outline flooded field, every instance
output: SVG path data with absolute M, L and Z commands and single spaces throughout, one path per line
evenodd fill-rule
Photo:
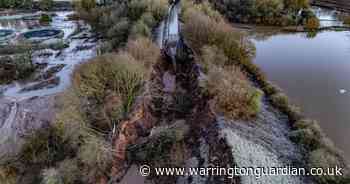
M 47 65 L 43 72 L 47 71 L 54 67 L 63 66 L 55 75 L 59 81 L 57 85 L 52 85 L 49 87 L 38 88 L 32 87 L 43 81 L 18 81 L 8 85 L 4 86 L 3 95 L 6 97 L 23 98 L 28 98 L 36 96 L 42 96 L 59 93 L 68 87 L 70 83 L 70 76 L 74 68 L 74 66 L 95 56 L 96 54 L 96 40 L 93 39 L 88 31 L 88 26 L 83 24 L 80 22 L 68 20 L 68 16 L 73 12 L 56 12 L 52 22 L 49 26 L 40 26 L 36 18 L 37 14 L 32 14 L 14 15 L 6 17 L 2 17 L 0 20 L 0 29 L 10 29 L 15 31 L 18 38 L 21 34 L 26 35 L 32 32 L 25 32 L 34 28 L 37 30 L 51 30 L 55 31 L 57 30 L 63 32 L 62 36 L 58 39 L 54 37 L 51 39 L 43 36 L 42 42 L 48 44 L 60 42 L 67 44 L 67 47 L 59 51 L 48 49 L 34 51 L 33 58 L 34 63 Z M 16 38 L 12 38 L 9 42 L 15 42 Z M 35 90 L 24 90 L 22 89 L 35 88 Z M 41 35 L 36 33 L 37 37 Z M 78 29 L 82 29 L 79 33 Z
M 331 31 L 326 31 L 317 34 L 314 38 L 307 37 L 305 33 L 292 34 L 276 33 L 265 36 L 259 36 L 252 39 L 256 46 L 256 54 L 255 63 L 267 74 L 268 79 L 279 85 L 290 98 L 292 102 L 302 107 L 307 116 L 320 121 L 321 126 L 325 132 L 335 143 L 339 147 L 344 150 L 346 158 L 350 161 L 350 142 L 348 142 L 350 129 L 350 77 L 349 73 L 350 69 L 350 31 L 344 31 L 339 32 Z M 333 20 L 332 11 L 317 13 L 321 20 L 321 25 L 328 26 L 342 24 Z

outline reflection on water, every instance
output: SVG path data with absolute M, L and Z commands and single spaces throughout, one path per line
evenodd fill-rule
M 312 39 L 306 37 L 305 34 L 279 34 L 261 39 L 253 39 L 256 45 L 257 53 L 255 61 L 263 70 L 267 75 L 270 80 L 276 83 L 290 96 L 292 101 L 302 107 L 307 116 L 319 120 L 323 129 L 344 152 L 348 160 L 350 160 L 350 134 L 350 60 L 350 32 L 323 32 L 318 34 Z

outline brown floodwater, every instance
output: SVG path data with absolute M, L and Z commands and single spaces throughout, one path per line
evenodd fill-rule
M 256 55 L 255 62 L 267 75 L 269 80 L 281 87 L 290 98 L 292 102 L 302 107 L 305 114 L 310 117 L 319 121 L 322 128 L 327 135 L 334 141 L 337 146 L 343 150 L 347 160 L 350 160 L 350 60 L 350 31 L 336 32 L 329 31 L 317 34 L 314 38 L 307 38 L 305 34 L 276 34 L 272 36 L 256 38 L 252 39 L 256 46 Z

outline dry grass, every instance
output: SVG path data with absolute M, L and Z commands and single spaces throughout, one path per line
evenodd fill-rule
M 251 86 L 250 85 L 242 72 L 235 68 L 232 68 L 228 70 L 224 70 L 216 67 L 211 67 L 208 73 L 208 83 L 207 88 L 210 94 L 214 95 L 216 100 L 216 107 L 219 111 L 223 112 L 225 116 L 234 119 L 248 119 L 256 116 L 260 110 L 261 106 L 261 101 L 262 93 L 257 89 Z
M 160 55 L 160 50 L 158 46 L 149 39 L 145 37 L 140 37 L 135 40 L 130 40 L 127 44 L 127 52 L 135 58 L 136 60 L 141 62 L 144 67 L 148 69 L 152 67 L 155 62 L 159 59 Z

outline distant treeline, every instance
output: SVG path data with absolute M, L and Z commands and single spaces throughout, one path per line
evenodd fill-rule
M 221 12 L 226 15 L 226 17 L 232 21 L 246 23 L 252 23 L 270 25 L 278 25 L 285 26 L 289 25 L 300 24 L 307 19 L 314 16 L 313 12 L 309 10 L 310 5 L 308 0 L 245 0 L 241 1 L 233 0 L 210 0 L 211 3 Z
M 65 3 L 56 3 L 52 0 L 45 0 L 35 1 L 35 2 L 32 0 L 0 0 L 0 9 L 30 9 L 28 10 L 35 9 L 46 10 L 50 10 L 57 4 L 62 4 L 58 6 L 61 6 Z M 66 6 L 65 4 L 64 6 Z

